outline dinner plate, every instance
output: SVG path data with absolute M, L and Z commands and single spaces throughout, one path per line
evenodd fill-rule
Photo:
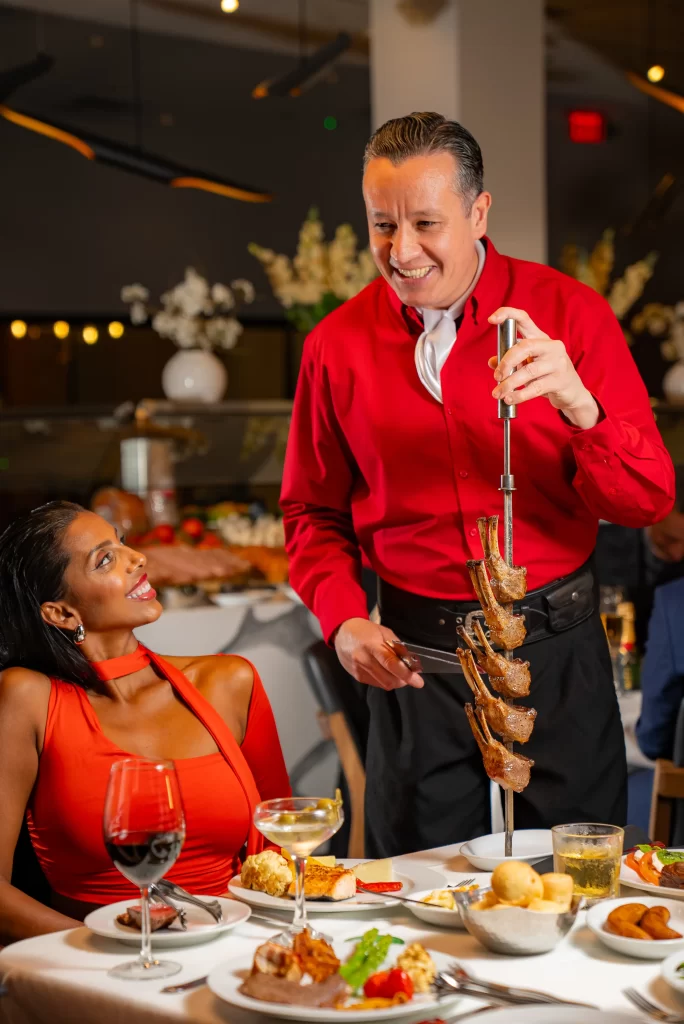
M 643 880 L 636 871 L 626 865 L 625 861 L 627 855 L 622 857 L 620 875 L 619 879 L 621 884 L 655 895 L 659 895 L 677 900 L 684 900 L 684 889 L 678 889 L 666 886 L 657 886 Z M 684 852 L 682 848 L 673 848 L 667 848 L 679 852 Z
M 586 921 L 588 927 L 604 945 L 622 954 L 642 959 L 663 960 L 677 950 L 684 954 L 684 938 L 652 941 L 618 935 L 606 931 L 604 926 L 608 915 L 619 906 L 637 902 L 649 907 L 662 906 L 667 908 L 671 915 L 668 926 L 684 936 L 684 903 L 660 897 L 648 897 L 638 898 L 632 897 L 600 901 L 588 910 Z
M 419 919 L 434 926 L 455 929 L 464 929 L 464 925 L 458 909 L 450 909 L 426 903 L 407 902 L 403 905 Z M 490 873 L 478 873 L 480 874 L 466 876 L 474 879 L 474 884 L 481 888 L 489 888 L 491 877 Z M 411 900 L 422 900 L 431 893 L 434 889 L 418 891 L 411 894 Z M 457 887 L 460 883 L 456 881 L 450 884 L 451 889 Z M 446 885 L 442 884 L 439 888 L 446 889 Z
M 210 941 L 248 919 L 252 912 L 246 905 L 235 900 L 218 897 L 223 913 L 223 920 L 217 924 L 208 914 L 190 904 L 182 904 L 187 916 L 187 930 L 182 930 L 176 921 L 167 929 L 157 930 L 150 935 L 153 948 L 176 947 L 188 946 Z M 122 925 L 116 921 L 116 917 L 126 911 L 129 906 L 137 904 L 133 898 L 106 906 L 92 912 L 85 918 L 84 923 L 93 933 L 105 938 L 114 939 L 129 945 L 140 946 L 141 934 L 139 930 Z
M 380 894 L 358 893 L 353 898 L 339 901 L 306 900 L 308 914 L 323 914 L 367 911 L 383 907 L 398 906 L 396 899 L 387 899 Z M 402 884 L 402 890 L 394 895 L 399 896 L 409 896 L 416 891 L 430 889 L 445 888 L 446 882 L 444 876 L 432 870 L 401 864 L 402 872 L 395 872 L 394 879 Z M 236 898 L 257 907 L 290 911 L 294 911 L 294 900 L 290 897 L 275 897 L 263 892 L 245 888 L 237 875 L 229 882 L 229 891 Z M 350 868 L 366 861 L 357 859 L 338 861 L 341 866 Z
M 684 957 L 681 951 L 672 954 L 661 963 L 661 975 L 668 984 L 678 992 L 684 994 L 684 974 L 678 974 L 678 968 L 684 963 Z
M 218 966 L 209 974 L 207 985 L 214 994 L 228 1003 L 239 1008 L 266 1015 L 309 1022 L 336 1022 L 348 1024 L 352 1022 L 390 1020 L 411 1016 L 421 1019 L 441 1017 L 446 1008 L 451 1007 L 463 997 L 456 993 L 438 998 L 433 994 L 417 994 L 410 1002 L 381 1009 L 353 1011 L 306 1007 L 260 1001 L 240 993 L 239 988 L 251 969 L 254 954 L 246 954 Z M 335 951 L 343 962 L 354 950 L 356 941 L 335 943 Z M 446 969 L 454 958 L 445 954 L 428 950 L 439 971 Z M 393 952 L 383 965 L 379 965 L 378 970 L 393 964 L 397 954 Z
M 488 1024 L 637 1024 L 638 1018 L 626 1012 L 614 1011 L 606 1011 L 554 1004 L 547 1005 L 534 1005 L 512 1006 L 490 1011 L 483 1015 L 473 1016 L 472 1019 Z M 470 1021 L 471 1016 L 467 1014 L 459 1020 Z
M 518 830 L 513 833 L 512 857 L 506 857 L 504 853 L 505 845 L 505 833 L 488 834 L 471 840 L 461 846 L 460 853 L 476 868 L 482 871 L 493 871 L 497 865 L 507 860 L 524 861 L 532 864 L 553 855 L 552 835 L 551 830 Z

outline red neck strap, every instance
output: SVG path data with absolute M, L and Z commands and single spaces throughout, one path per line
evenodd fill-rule
M 106 681 L 126 676 L 140 670 L 150 664 L 150 657 L 143 646 L 139 645 L 132 653 L 98 662 L 91 662 L 91 666 L 101 680 Z

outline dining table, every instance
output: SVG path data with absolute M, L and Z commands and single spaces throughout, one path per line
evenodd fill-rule
M 168 950 L 183 969 L 171 980 L 122 981 L 107 974 L 110 969 L 135 955 L 134 947 L 96 936 L 84 926 L 15 942 L 0 952 L 0 1024 L 199 1024 L 264 1024 L 274 1019 L 228 1005 L 203 986 L 177 994 L 162 993 L 163 987 L 202 977 L 224 962 L 253 951 L 275 931 L 273 925 L 250 920 L 204 944 Z M 490 952 L 466 932 L 433 927 L 416 918 L 405 904 L 397 904 L 396 908 L 350 913 L 315 914 L 315 925 L 336 940 L 355 937 L 374 925 L 407 941 L 420 941 L 426 949 L 445 953 L 481 979 L 541 990 L 566 1000 L 578 1000 L 606 1010 L 617 1010 L 643 1020 L 622 993 L 630 985 L 652 1000 L 684 1017 L 684 997 L 673 992 L 659 974 L 660 962 L 623 956 L 605 947 L 585 925 L 586 911 L 580 911 L 570 932 L 548 953 L 532 956 L 507 956 Z M 396 857 L 393 864 L 397 873 L 428 869 L 443 877 L 445 884 L 455 884 L 474 872 L 458 844 Z M 486 1004 L 466 997 L 439 1013 L 430 1012 L 421 1016 L 457 1021 Z M 549 1006 L 549 1024 L 554 1024 L 553 1006 Z M 472 1019 L 485 1021 L 487 1013 Z

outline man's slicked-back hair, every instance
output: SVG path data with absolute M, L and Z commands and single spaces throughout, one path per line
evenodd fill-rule
M 452 153 L 457 165 L 457 188 L 462 197 L 466 213 L 470 213 L 474 200 L 483 190 L 483 163 L 480 147 L 470 132 L 459 123 L 434 112 L 415 112 L 406 116 L 389 120 L 374 132 L 367 144 L 364 155 L 364 171 L 371 159 L 386 158 L 396 165 L 412 157 L 442 152 Z

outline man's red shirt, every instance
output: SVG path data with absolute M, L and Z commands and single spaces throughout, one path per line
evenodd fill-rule
M 455 343 L 441 373 L 443 405 L 434 399 L 419 380 L 414 361 L 415 344 L 423 327 L 415 311 L 403 305 L 391 287 L 380 277 L 322 321 L 306 340 L 292 419 L 281 497 L 293 586 L 320 621 L 326 639 L 348 618 L 367 617 L 366 597 L 360 583 L 361 551 L 380 578 L 406 590 L 429 597 L 474 600 L 465 561 L 482 557 L 476 518 L 502 512 L 503 425 L 491 392 L 496 385 L 487 359 L 496 354 L 497 332 L 487 319 L 501 305 L 523 308 L 544 333 L 563 341 L 584 384 L 598 401 L 602 417 L 593 429 L 575 429 L 543 396 L 520 406 L 511 427 L 514 480 L 514 562 L 528 567 L 528 589 L 534 589 L 578 569 L 594 550 L 599 518 L 639 528 L 665 517 L 674 502 L 674 469 L 654 421 L 647 394 L 619 326 L 607 303 L 591 289 L 548 267 L 503 256 L 488 242 L 483 273 L 466 305 Z

